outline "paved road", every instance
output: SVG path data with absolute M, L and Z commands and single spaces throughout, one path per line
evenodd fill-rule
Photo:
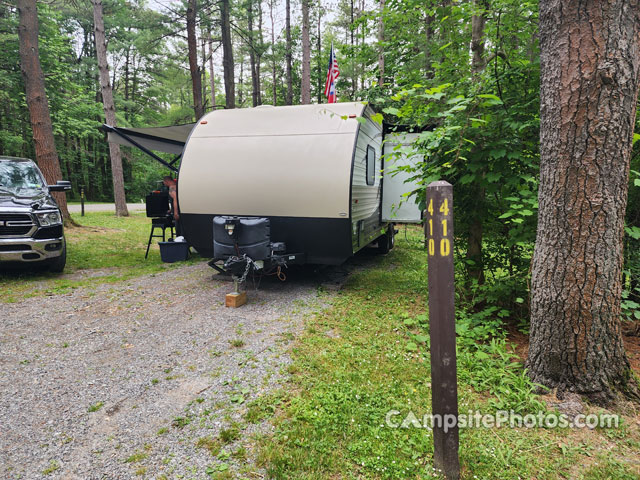
M 110 204 L 106 203 L 100 204 L 91 204 L 87 203 L 85 206 L 85 212 L 113 211 L 115 212 L 115 204 Z M 141 211 L 145 210 L 145 203 L 128 203 L 127 205 L 129 212 Z M 69 211 L 71 213 L 81 213 L 81 205 L 77 204 L 68 205 Z

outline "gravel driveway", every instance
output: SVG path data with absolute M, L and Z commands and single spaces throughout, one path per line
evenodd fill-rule
M 275 278 L 263 280 L 258 291 L 249 290 L 250 303 L 238 309 L 224 308 L 224 295 L 232 290 L 232 283 L 215 276 L 207 265 L 189 265 L 114 285 L 102 284 L 79 288 L 69 293 L 34 297 L 10 304 L 0 304 L 0 478 L 120 479 L 133 478 L 209 478 L 208 472 L 243 469 L 242 477 L 259 478 L 262 473 L 251 464 L 251 434 L 269 428 L 268 424 L 251 424 L 243 421 L 248 402 L 278 388 L 287 362 L 287 346 L 301 326 L 304 313 L 321 306 L 318 276 L 305 274 L 281 284 Z M 215 438 L 229 426 L 234 433 L 216 457 L 196 442 L 207 435 Z M 250 460 L 244 460 L 241 454 L 229 456 L 243 446 Z

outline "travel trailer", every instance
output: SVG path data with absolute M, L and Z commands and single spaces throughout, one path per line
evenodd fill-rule
M 415 160 L 402 155 L 390 155 L 391 150 L 414 140 L 415 134 L 389 136 L 383 147 L 383 126 L 374 120 L 374 111 L 364 103 L 347 103 L 218 110 L 206 114 L 196 124 L 173 127 L 131 129 L 106 126 L 110 141 L 141 148 L 178 174 L 177 196 L 184 237 L 202 256 L 212 257 L 214 266 L 244 265 L 246 255 L 258 269 L 304 263 L 338 265 L 367 245 L 375 243 L 383 254 L 394 246 L 394 222 L 420 222 L 420 209 L 412 202 L 402 203 L 403 196 L 417 187 L 409 181 L 405 172 L 390 174 L 397 164 Z M 179 155 L 172 161 L 167 161 L 153 154 L 152 149 Z

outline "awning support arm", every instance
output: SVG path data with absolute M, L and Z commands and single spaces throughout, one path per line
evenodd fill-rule
M 115 133 L 148 155 L 152 158 L 168 168 L 175 173 L 178 173 L 178 170 L 173 164 L 182 156 L 180 155 L 170 163 L 167 162 L 151 151 L 137 142 L 121 131 L 116 127 L 114 127 L 104 124 L 103 125 L 104 130 Z
M 181 159 L 182 155 L 183 154 L 181 154 L 177 155 L 171 162 L 169 162 L 170 165 L 174 165 L 177 161 Z

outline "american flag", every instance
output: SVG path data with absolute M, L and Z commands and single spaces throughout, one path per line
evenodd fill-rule
M 336 103 L 336 90 L 335 83 L 340 74 L 338 65 L 333 46 L 332 42 L 329 61 L 328 68 L 327 79 L 326 79 L 324 95 L 328 98 L 328 103 Z

